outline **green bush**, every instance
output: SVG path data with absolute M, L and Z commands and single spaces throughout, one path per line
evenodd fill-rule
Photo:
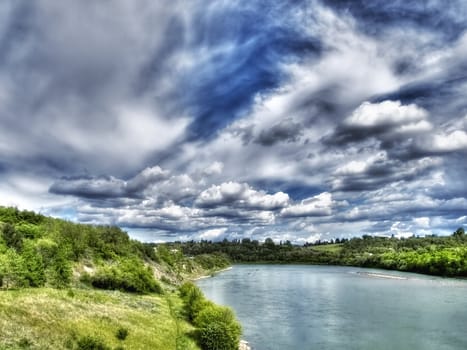
M 126 339 L 129 333 L 128 329 L 123 327 L 120 327 L 117 331 L 115 336 L 116 336 L 117 339 L 122 340 L 122 341 Z
M 237 350 L 240 339 L 241 331 L 241 326 L 236 320 L 233 311 L 229 308 L 210 304 L 200 311 L 194 322 L 198 329 L 197 331 L 199 342 L 203 350 Z
M 186 313 L 188 320 L 193 322 L 200 312 L 203 309 L 210 303 L 207 301 L 199 288 L 191 282 L 187 282 L 180 287 L 180 295 L 184 303 L 184 309 Z
M 137 293 L 162 293 L 163 291 L 159 283 L 155 280 L 151 270 L 143 265 L 140 261 L 131 259 L 133 260 L 123 260 L 112 266 L 105 266 L 98 269 L 95 275 L 91 277 L 91 283 L 94 287 L 103 289 L 118 290 Z
M 102 339 L 90 336 L 84 336 L 77 340 L 77 350 L 110 350 L 110 347 L 107 346 Z
M 68 258 L 68 251 L 66 247 L 60 247 L 56 252 L 55 256 L 52 259 L 50 265 L 47 270 L 47 281 L 52 287 L 59 288 L 65 288 L 70 285 L 72 278 L 72 269 L 71 262 Z

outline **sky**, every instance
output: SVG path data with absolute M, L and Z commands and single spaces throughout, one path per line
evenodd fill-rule
M 467 4 L 464 0 L 393 1 L 281 0 L 273 1 L 123 0 L 105 1 L 7 0 L 0 2 L 0 205 L 17 207 L 78 222 L 122 226 L 133 238 L 150 242 L 181 240 L 263 239 L 286 240 L 301 243 L 371 234 L 400 237 L 431 234 L 445 235 L 467 225 Z

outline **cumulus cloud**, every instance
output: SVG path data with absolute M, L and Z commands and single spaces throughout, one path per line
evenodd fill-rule
M 332 198 L 332 193 L 325 192 L 315 196 L 303 200 L 298 204 L 294 204 L 282 209 L 280 213 L 282 217 L 292 217 L 315 216 L 328 216 L 332 214 L 332 209 L 335 204 Z
M 461 151 L 463 150 L 467 150 L 467 133 L 462 130 L 456 130 L 449 133 L 443 134 L 435 134 L 430 141 L 431 141 L 426 147 L 427 150 L 437 153 Z
M 195 202 L 196 205 L 200 207 L 212 207 L 228 205 L 233 207 L 237 207 L 264 210 L 274 210 L 282 208 L 288 204 L 290 199 L 286 193 L 280 192 L 273 194 L 268 194 L 263 191 L 257 191 L 253 189 L 246 183 L 227 182 L 220 185 L 214 185 L 200 193 Z
M 427 114 L 425 110 L 421 109 L 415 105 L 401 105 L 400 101 L 385 101 L 375 104 L 365 102 L 357 108 L 345 122 L 346 125 L 352 127 L 352 126 L 366 128 L 381 127 L 379 126 L 389 127 L 395 125 L 408 124 L 420 121 L 426 118 Z
M 352 142 L 360 142 L 373 137 L 385 141 L 399 140 L 430 131 L 433 127 L 428 118 L 428 112 L 414 104 L 402 105 L 400 101 L 392 101 L 388 100 L 377 103 L 364 102 L 347 117 L 342 124 L 337 129 L 334 134 L 326 139 L 327 143 L 338 144 Z

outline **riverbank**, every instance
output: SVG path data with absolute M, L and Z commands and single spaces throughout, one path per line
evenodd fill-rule
M 251 350 L 251 347 L 250 347 L 248 342 L 244 340 L 241 340 L 239 346 L 239 350 Z
M 397 280 L 406 280 L 409 278 L 404 277 L 387 274 L 382 273 L 364 272 L 357 272 L 357 274 L 367 277 L 372 278 L 390 279 Z
M 227 271 L 232 269 L 231 265 L 230 267 L 225 268 L 220 270 L 216 270 L 212 272 L 212 273 L 208 275 L 204 275 L 190 279 L 193 281 L 203 280 L 202 279 L 213 277 L 219 273 Z

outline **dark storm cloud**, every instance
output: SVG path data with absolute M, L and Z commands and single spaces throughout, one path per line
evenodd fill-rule
M 345 169 L 337 173 L 333 183 L 335 189 L 341 191 L 371 191 L 385 186 L 392 183 L 408 182 L 428 176 L 438 164 L 430 161 L 424 161 L 402 162 L 398 160 L 378 159 L 373 162 L 366 164 L 358 171 L 346 173 Z
M 104 176 L 95 178 L 89 177 L 67 178 L 63 178 L 53 184 L 50 188 L 50 193 L 72 195 L 77 197 L 90 198 L 103 198 L 101 199 L 116 197 L 121 197 L 126 195 L 125 187 L 125 183 L 121 180 L 108 176 Z
M 290 119 L 284 119 L 280 123 L 273 125 L 270 129 L 262 130 L 254 141 L 256 143 L 260 144 L 264 146 L 271 146 L 277 143 L 282 142 L 296 142 L 302 134 L 302 130 L 303 126 L 299 123 L 295 123 Z
M 49 190 L 51 193 L 75 196 L 81 198 L 95 199 L 120 198 L 125 198 L 140 197 L 143 191 L 153 184 L 169 179 L 169 172 L 164 170 L 157 166 L 145 169 L 132 178 L 127 181 L 110 176 L 102 176 L 94 177 L 88 176 L 64 177 L 53 183 Z

